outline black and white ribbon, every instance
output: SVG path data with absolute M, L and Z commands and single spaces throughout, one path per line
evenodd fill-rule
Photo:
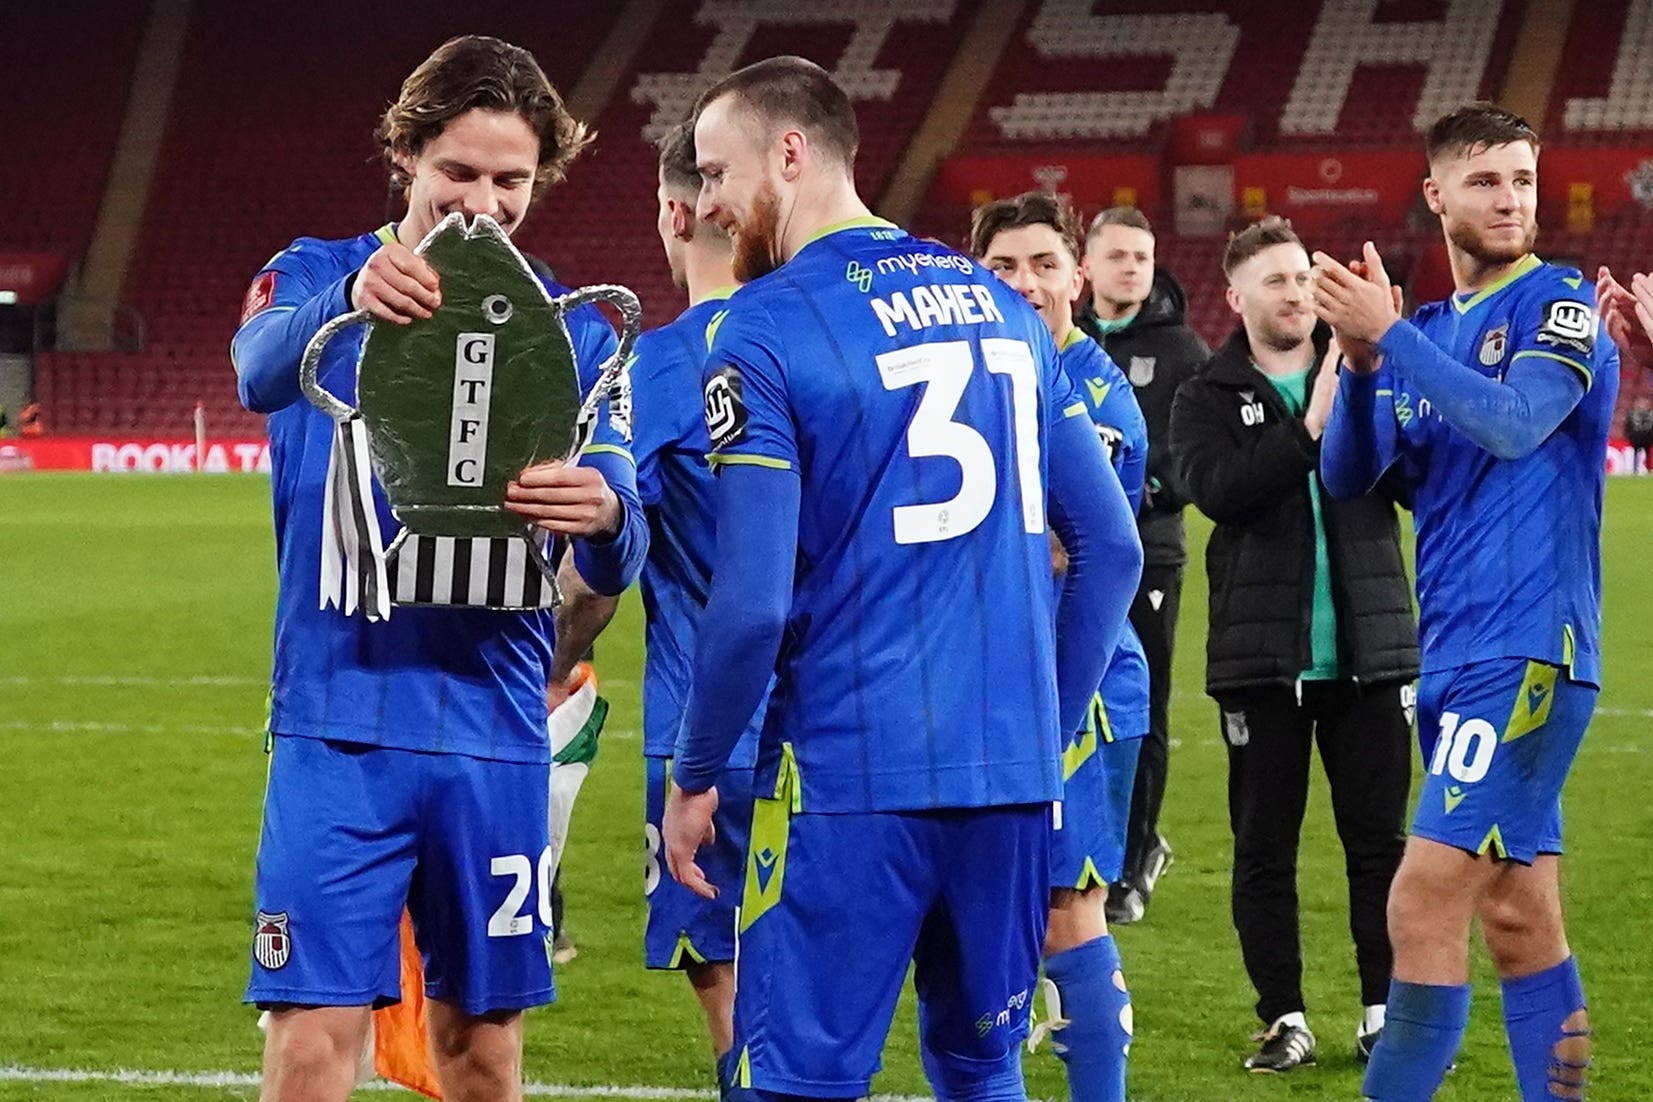
M 409 534 L 397 542 L 391 557 L 390 574 L 392 600 L 397 605 L 465 606 L 509 610 L 545 609 L 555 607 L 557 593 L 536 562 L 535 549 L 544 557 L 550 540 L 548 534 L 536 528 L 531 535 L 500 537 L 444 537 Z
M 510 610 L 554 608 L 559 596 L 544 567 L 551 541 L 548 533 L 538 529 L 507 537 L 444 537 L 404 533 L 386 550 L 373 499 L 366 426 L 358 414 L 337 422 L 325 482 L 319 607 L 333 607 L 350 616 L 360 607 L 371 622 L 389 618 L 392 605 L 458 606 Z
M 347 616 L 362 608 L 370 621 L 387 619 L 392 598 L 388 577 L 386 554 L 372 495 L 372 474 L 367 442 L 367 428 L 360 415 L 354 414 L 337 422 L 330 451 L 324 491 L 320 583 L 320 608 L 336 607 Z

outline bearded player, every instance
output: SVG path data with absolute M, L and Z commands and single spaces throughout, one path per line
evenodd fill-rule
M 734 234 L 736 276 L 745 279 L 714 339 L 703 387 L 717 480 L 717 567 L 697 643 L 688 709 L 678 742 L 664 831 L 672 875 L 705 895 L 714 892 L 695 860 L 720 797 L 714 784 L 775 677 L 759 745 L 753 825 L 742 904 L 734 1031 L 738 1078 L 766 1097 L 854 1098 L 867 1094 L 910 962 L 915 968 L 924 1069 L 940 1099 L 1023 1098 L 1019 1056 L 1046 923 L 1051 803 L 1060 797 L 1060 732 L 1078 730 L 1124 621 L 1142 561 L 1128 506 L 1043 323 L 1023 299 L 968 258 L 871 216 L 854 188 L 857 124 L 846 94 L 822 68 L 798 57 L 749 65 L 710 88 L 697 104 L 695 141 L 703 182 L 698 213 Z M 1049 528 L 1056 528 L 1071 560 L 1059 614 L 1051 608 Z
M 1535 255 L 1538 139 L 1525 120 L 1489 104 L 1475 104 L 1440 118 L 1428 132 L 1425 198 L 1443 226 L 1456 287 L 1454 296 L 1399 319 L 1381 259 L 1371 244 L 1353 268 L 1316 253 L 1316 310 L 1335 330 L 1349 360 L 1325 435 L 1322 462 L 1326 486 L 1340 496 L 1365 492 L 1386 469 L 1397 465 L 1412 488 L 1422 663 L 1416 720 L 1427 773 L 1408 845 L 1391 891 L 1388 914 L 1395 966 L 1384 1030 L 1366 1074 L 1365 1095 L 1376 1102 L 1421 1102 L 1433 1096 L 1461 1041 L 1469 1009 L 1467 940 L 1476 917 L 1501 980 L 1506 1031 L 1523 1102 L 1582 1099 L 1591 1048 L 1585 997 L 1561 918 L 1562 788 L 1596 703 L 1601 675 L 1600 538 L 1606 443 L 1618 385 L 1618 352 L 1599 332 L 1593 288 L 1578 271 L 1545 263 Z

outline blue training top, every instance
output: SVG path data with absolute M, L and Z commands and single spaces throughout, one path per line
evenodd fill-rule
M 1108 450 L 1110 461 L 1134 513 L 1140 510 L 1145 484 L 1148 449 L 1147 425 L 1130 381 L 1104 349 L 1075 327 L 1061 350 L 1061 364 L 1085 404 Z M 1105 741 L 1125 741 L 1146 736 L 1149 725 L 1149 670 L 1142 643 L 1129 621 L 1122 626 L 1117 647 L 1109 663 L 1098 694 L 1102 720 L 1100 735 Z
M 630 372 L 635 413 L 633 451 L 637 464 L 637 486 L 650 526 L 650 548 L 640 581 L 645 611 L 646 653 L 643 680 L 643 735 L 645 756 L 671 757 L 690 689 L 695 630 L 708 596 L 715 552 L 715 481 L 707 459 L 711 447 L 702 412 L 701 380 L 709 348 L 709 331 L 725 313 L 727 289 L 691 307 L 673 322 L 640 337 Z M 728 763 L 733 768 L 751 768 L 763 713 L 760 708 Z
M 1046 802 L 1062 795 L 1058 732 L 1072 709 L 1075 730 L 1117 639 L 1099 621 L 1128 606 L 1135 576 L 1106 580 L 1070 610 L 1086 642 L 1057 654 L 1049 572 L 1047 484 L 1058 466 L 1107 485 L 1095 436 L 1059 433 L 1060 422 L 1084 415 L 1040 316 L 998 278 L 964 255 L 873 218 L 824 229 L 779 269 L 737 291 L 715 336 L 703 388 L 713 462 L 730 472 L 761 471 L 797 478 L 796 562 L 789 611 L 759 753 L 759 788 L 782 768 L 795 768 L 803 811 L 859 812 Z M 696 702 L 723 690 L 698 683 L 679 749 L 678 777 L 689 791 L 705 786 L 722 750 L 694 727 Z M 1087 534 L 1114 546 L 1110 525 L 1132 526 L 1123 495 L 1114 489 L 1117 517 L 1105 492 Z M 1053 462 L 1051 440 L 1078 440 L 1085 454 Z M 697 662 L 697 678 L 718 671 Z M 719 523 L 730 513 L 720 494 Z
M 1423 671 L 1428 674 L 1494 658 L 1529 658 L 1564 666 L 1575 680 L 1600 685 L 1600 538 L 1607 439 L 1618 388 L 1618 350 L 1599 331 L 1593 288 L 1578 271 L 1527 257 L 1498 283 L 1472 295 L 1427 304 L 1385 333 L 1378 349 L 1384 360 L 1376 375 L 1343 374 L 1341 396 L 1329 420 L 1322 460 L 1328 487 L 1341 494 L 1356 492 L 1397 461 L 1411 492 L 1417 540 L 1416 567 Z
M 336 242 L 302 237 L 266 264 L 253 284 L 248 315 L 231 344 L 243 405 L 268 416 L 278 575 L 270 730 L 275 733 L 517 762 L 549 762 L 545 696 L 553 647 L 553 617 L 549 611 L 518 612 L 457 608 L 401 607 L 381 623 L 319 606 L 324 487 L 335 423 L 301 395 L 297 368 L 306 343 L 325 322 L 350 311 L 347 283 L 382 244 L 395 240 L 393 226 Z M 619 499 L 625 516 L 622 532 L 606 544 L 576 539 L 573 552 L 585 578 L 611 578 L 622 587 L 636 577 L 647 549 L 647 531 L 626 439 L 608 418 L 606 402 L 584 462 L 598 469 Z M 595 308 L 587 305 L 565 316 L 583 387 L 594 386 L 599 368 L 617 346 L 613 331 Z M 332 341 L 320 365 L 319 380 L 341 400 L 353 404 L 362 331 Z M 375 479 L 373 498 L 387 546 L 400 527 Z M 546 279 L 553 296 L 568 290 Z

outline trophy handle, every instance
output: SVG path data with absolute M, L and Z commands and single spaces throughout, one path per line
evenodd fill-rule
M 598 301 L 607 302 L 620 313 L 622 321 L 621 334 L 616 353 L 601 366 L 598 379 L 582 402 L 576 424 L 576 441 L 571 453 L 576 455 L 588 440 L 599 406 L 624 371 L 641 330 L 641 305 L 636 295 L 624 286 L 604 284 L 583 287 L 557 300 L 558 307 L 565 313 L 585 304 Z
M 354 325 L 365 323 L 370 316 L 366 310 L 358 310 L 332 318 L 316 332 L 305 347 L 300 363 L 299 378 L 302 391 L 313 405 L 336 421 L 344 421 L 357 412 L 319 384 L 318 370 L 321 357 L 327 345 L 338 333 Z

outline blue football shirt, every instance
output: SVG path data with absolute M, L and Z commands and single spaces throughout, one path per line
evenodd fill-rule
M 707 459 L 711 447 L 702 411 L 701 383 L 709 347 L 709 329 L 724 313 L 729 293 L 726 289 L 691 307 L 674 321 L 639 338 L 630 371 L 634 408 L 633 453 L 636 459 L 638 492 L 650 524 L 650 549 L 640 580 L 645 612 L 645 657 L 643 681 L 644 754 L 651 757 L 671 757 L 687 699 L 693 664 L 695 627 L 706 604 L 715 552 L 715 481 Z M 754 760 L 761 709 L 729 760 L 731 768 L 750 768 Z
M 1075 327 L 1061 349 L 1061 363 L 1098 430 L 1133 511 L 1140 509 L 1145 484 L 1148 447 L 1146 422 L 1128 378 L 1098 343 Z M 1119 643 L 1105 673 L 1099 692 L 1103 738 L 1107 741 L 1121 741 L 1146 736 L 1149 719 L 1149 672 L 1143 645 L 1129 621 L 1122 626 Z
M 545 696 L 551 664 L 554 619 L 549 611 L 517 612 L 461 608 L 399 607 L 382 623 L 319 606 L 324 485 L 335 424 L 300 395 L 297 368 L 304 346 L 322 323 L 349 311 L 347 282 L 381 245 L 396 238 L 391 226 L 343 241 L 301 238 L 266 264 L 254 282 L 246 317 L 232 346 L 243 404 L 268 415 L 278 576 L 270 728 L 275 733 L 518 762 L 549 762 Z M 577 541 L 581 554 L 620 556 L 639 565 L 645 532 L 627 439 L 608 417 L 606 405 L 583 462 L 601 470 L 626 511 L 626 531 L 605 547 Z M 598 310 L 587 305 L 565 315 L 583 387 L 590 388 L 618 342 Z M 345 403 L 356 401 L 355 366 L 365 329 L 349 330 L 330 344 L 318 370 L 321 382 Z M 400 527 L 375 479 L 373 499 L 387 548 Z M 568 289 L 546 280 L 553 296 Z
M 1539 356 L 1580 374 L 1588 389 L 1579 403 L 1537 450 L 1520 459 L 1502 461 L 1447 423 L 1399 376 L 1386 372 L 1399 429 L 1399 457 L 1413 492 L 1422 663 L 1425 674 L 1491 658 L 1524 657 L 1566 666 L 1574 679 L 1600 685 L 1600 543 L 1606 444 L 1618 388 L 1618 354 L 1613 343 L 1598 332 L 1593 286 L 1577 270 L 1550 265 L 1531 255 L 1504 280 L 1471 296 L 1459 296 L 1420 307 L 1411 323 L 1447 355 L 1495 379 L 1518 360 Z
M 796 470 L 802 484 L 794 595 L 759 750 L 760 791 L 788 752 L 797 766 L 803 811 L 863 812 L 1044 802 L 1061 797 L 1052 592 L 1045 507 L 1048 433 L 1059 417 L 1084 415 L 1041 318 L 1020 297 L 969 257 L 878 220 L 864 219 L 822 231 L 779 269 L 736 292 L 714 338 L 703 391 L 714 462 Z

